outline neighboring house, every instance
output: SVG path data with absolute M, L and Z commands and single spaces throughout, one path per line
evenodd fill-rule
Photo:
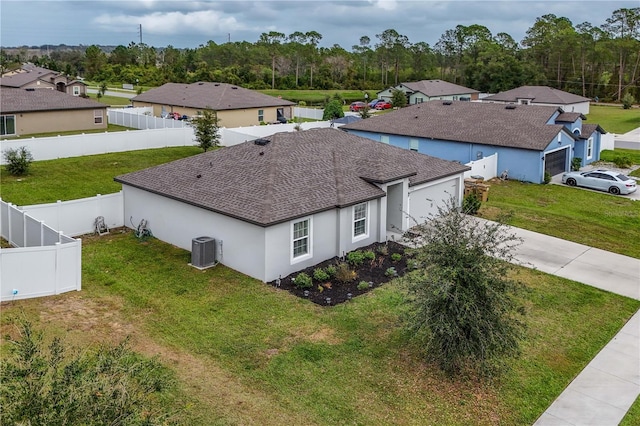
M 75 96 L 84 96 L 86 93 L 86 83 L 75 79 L 72 79 L 65 75 L 60 73 L 30 64 L 25 64 L 21 69 L 12 71 L 3 75 L 0 79 L 0 86 L 2 89 L 7 88 L 16 88 L 25 89 L 29 88 L 38 89 L 47 89 L 54 90 Z
M 189 117 L 200 115 L 202 110 L 207 109 L 216 110 L 220 125 L 228 128 L 255 125 L 263 123 L 276 123 L 279 119 L 292 117 L 292 109 L 295 103 L 230 84 L 222 83 L 198 82 L 193 84 L 173 83 L 168 83 L 132 98 L 133 107 L 153 107 L 153 116 L 165 117 L 176 112 L 180 116 L 185 115 Z
M 475 90 L 441 80 L 423 80 L 416 82 L 404 82 L 395 87 L 384 90 L 377 93 L 377 97 L 390 102 L 392 98 L 392 90 L 402 90 L 407 95 L 408 104 L 415 104 L 435 100 L 461 100 L 466 101 L 477 100 L 480 92 Z
M 94 100 L 73 96 L 53 90 L 2 88 L 0 92 L 0 136 L 18 136 L 41 133 L 90 130 L 107 128 L 107 106 Z
M 441 158 L 465 163 L 498 153 L 498 172 L 507 171 L 510 179 L 540 183 L 544 182 L 545 172 L 554 175 L 570 170 L 572 158 L 579 157 L 583 166 L 599 159 L 601 137 L 605 132 L 600 126 L 583 124 L 584 116 L 578 113 L 565 113 L 557 107 L 452 101 L 434 101 L 408 107 L 386 114 L 342 126 L 342 130 L 378 141 Z
M 482 98 L 482 102 L 507 104 L 530 105 L 553 106 L 560 108 L 566 112 L 575 112 L 583 114 L 589 114 L 590 99 L 556 89 L 545 86 L 524 86 Z
M 219 261 L 229 267 L 266 282 L 373 243 L 386 241 L 388 233 L 401 233 L 416 224 L 409 216 L 423 222 L 452 196 L 461 202 L 463 187 L 463 175 L 470 167 L 379 143 L 334 129 L 326 128 L 288 133 L 278 133 L 267 138 L 223 148 L 147 169 L 115 177 L 123 186 L 125 215 L 134 225 L 145 219 L 154 237 L 191 251 L 193 240 L 205 236 L 215 238 Z

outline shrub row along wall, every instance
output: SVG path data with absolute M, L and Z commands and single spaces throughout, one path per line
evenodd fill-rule
M 16 207 L 0 199 L 0 235 L 15 248 L 0 249 L 0 301 L 7 301 L 53 295 L 81 289 L 81 240 L 69 237 L 27 214 Z

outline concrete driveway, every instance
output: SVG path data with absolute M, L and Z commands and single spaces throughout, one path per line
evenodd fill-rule
M 640 128 L 636 128 L 630 132 L 620 135 L 615 135 L 614 140 L 614 148 L 622 148 L 629 149 L 640 150 Z

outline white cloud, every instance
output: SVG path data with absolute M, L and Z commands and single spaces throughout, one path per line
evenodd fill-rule
M 373 4 L 377 7 L 381 9 L 389 11 L 394 10 L 396 9 L 397 5 L 397 1 L 395 0 L 369 0 L 369 2 Z

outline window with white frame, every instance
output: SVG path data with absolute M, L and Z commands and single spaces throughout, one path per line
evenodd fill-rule
M 368 203 L 356 204 L 358 205 L 353 206 L 353 235 L 354 239 L 360 239 L 368 237 Z
M 380 135 L 380 142 L 387 144 L 389 144 L 389 136 L 387 135 Z
M 311 218 L 306 218 L 308 219 L 292 223 L 292 258 L 297 259 L 302 258 L 311 254 L 311 243 L 310 239 L 311 231 Z
M 410 139 L 409 140 L 409 149 L 413 151 L 418 151 L 419 145 L 418 139 L 412 138 Z
M 102 124 L 103 122 L 103 111 L 101 110 L 94 110 L 94 124 Z
M 259 109 L 258 112 L 258 120 L 259 122 L 263 122 L 264 120 L 264 111 L 263 109 Z
M 15 115 L 4 115 L 0 117 L 0 135 L 4 136 L 7 135 L 15 135 Z
M 414 103 L 417 104 L 425 102 L 423 101 L 425 100 L 421 97 L 418 97 L 414 98 Z
M 587 142 L 587 159 L 591 159 L 593 155 L 593 138 L 589 138 Z
M 73 86 L 73 95 L 75 96 L 79 96 L 80 94 L 80 87 L 76 86 Z

